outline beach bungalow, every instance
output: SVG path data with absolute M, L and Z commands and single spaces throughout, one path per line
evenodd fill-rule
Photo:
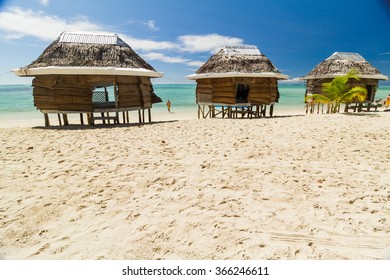
M 323 94 L 322 85 L 324 83 L 331 82 L 336 76 L 345 75 L 352 69 L 354 68 L 358 71 L 360 80 L 353 79 L 348 81 L 351 87 L 361 86 L 367 89 L 366 105 L 359 104 L 345 107 L 345 111 L 352 109 L 356 110 L 358 108 L 360 112 L 364 106 L 369 110 L 370 105 L 368 105 L 374 101 L 379 80 L 386 80 L 389 78 L 384 75 L 377 69 L 368 62 L 358 53 L 340 52 L 336 52 L 320 63 L 310 72 L 305 76 L 301 78 L 306 81 L 306 91 L 305 96 L 312 94 Z
M 281 74 L 278 70 L 266 56 L 260 52 L 257 47 L 249 46 L 226 46 L 212 56 L 192 75 L 186 77 L 191 80 L 196 80 L 197 84 L 196 91 L 196 101 L 198 105 L 198 118 L 215 117 L 219 116 L 223 118 L 254 117 L 262 117 L 267 115 L 267 105 L 269 105 L 269 116 L 273 116 L 273 105 L 279 101 L 278 79 L 287 79 L 288 76 Z
M 159 97 L 155 95 L 150 78 L 162 77 L 162 73 L 158 72 L 144 60 L 127 44 L 115 34 L 106 33 L 62 32 L 58 38 L 49 45 L 37 59 L 25 67 L 12 70 L 17 75 L 23 77 L 35 77 L 32 81 L 34 104 L 45 116 L 45 125 L 50 126 L 48 114 L 57 114 L 61 126 L 61 114 L 65 125 L 68 125 L 67 114 L 79 113 L 81 124 L 84 124 L 83 113 L 87 114 L 88 124 L 94 124 L 95 120 L 100 120 L 104 123 L 112 121 L 116 124 L 120 122 L 120 114 L 124 123 L 129 123 L 129 111 L 138 111 L 138 121 L 141 123 L 145 121 L 145 110 L 147 110 L 149 123 L 151 119 L 152 104 L 162 101 Z

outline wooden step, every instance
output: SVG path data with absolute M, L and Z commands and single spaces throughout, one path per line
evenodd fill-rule
M 119 118 L 118 114 L 117 116 L 94 116 L 92 115 L 89 119 L 89 124 L 93 125 L 95 121 L 95 120 L 99 120 L 103 121 L 104 125 L 106 120 L 107 121 L 108 121 L 109 124 L 110 120 L 113 120 L 114 122 L 114 124 L 119 124 Z
M 93 120 L 118 120 L 118 117 L 114 116 L 110 116 L 106 117 L 92 117 Z

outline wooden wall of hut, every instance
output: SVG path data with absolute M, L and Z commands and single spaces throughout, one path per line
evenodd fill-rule
M 278 102 L 279 96 L 277 78 L 247 78 L 235 77 L 233 78 L 197 79 L 196 97 L 197 103 L 216 104 L 228 104 L 235 105 L 237 101 L 236 100 L 237 88 L 238 84 L 244 84 L 249 86 L 248 102 L 254 105 L 267 105 L 274 102 Z
M 79 75 L 46 75 L 33 78 L 33 89 L 34 103 L 37 108 L 41 110 L 60 111 L 70 111 L 93 112 L 92 93 L 92 89 L 98 85 L 111 85 L 115 84 L 117 87 L 117 108 L 122 108 L 137 107 L 146 109 L 152 107 L 152 103 L 162 102 L 155 94 L 149 77 L 115 76 L 101 76 Z
M 33 87 L 33 91 L 34 103 L 37 108 L 41 110 L 66 111 L 92 111 L 92 91 L 88 82 L 79 76 L 68 76 L 46 75 L 44 76 L 38 76 L 34 78 L 32 83 Z
M 361 80 L 350 79 L 348 82 L 350 88 L 357 86 L 365 87 L 366 89 L 368 85 L 372 91 L 372 94 L 368 93 L 367 98 L 368 101 L 373 101 L 375 97 L 375 95 L 378 85 L 378 80 L 372 79 L 359 79 Z M 308 80 L 306 84 L 306 92 L 305 96 L 309 94 L 323 94 L 323 83 L 328 83 L 332 81 L 332 79 L 328 78 L 330 79 L 316 79 Z

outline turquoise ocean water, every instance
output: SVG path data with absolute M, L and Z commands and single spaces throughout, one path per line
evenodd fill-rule
M 0 85 L 0 117 L 2 120 L 17 119 L 42 118 L 41 112 L 37 111 L 33 104 L 32 89 L 31 85 Z M 166 111 L 165 103 L 168 98 L 172 103 L 172 111 L 180 112 L 193 113 L 195 119 L 197 116 L 197 106 L 195 100 L 195 84 L 158 84 L 154 86 L 155 92 L 164 102 L 153 105 L 153 110 L 160 111 Z M 282 110 L 301 110 L 304 114 L 304 104 L 303 100 L 305 91 L 305 84 L 279 84 L 280 97 L 279 102 L 275 107 L 275 111 Z M 390 92 L 390 86 L 381 86 L 380 84 L 375 99 L 384 99 Z

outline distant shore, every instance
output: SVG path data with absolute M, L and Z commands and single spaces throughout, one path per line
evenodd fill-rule
M 35 128 L 0 128 L 0 153 L 3 165 L 0 175 L 1 218 L 0 227 L 0 259 L 386 259 L 390 258 L 390 236 L 389 202 L 390 175 L 388 167 L 389 149 L 390 112 L 320 115 L 299 115 L 260 119 L 218 119 L 166 121 L 141 126 L 135 125 L 116 127 L 77 127 L 49 129 Z

